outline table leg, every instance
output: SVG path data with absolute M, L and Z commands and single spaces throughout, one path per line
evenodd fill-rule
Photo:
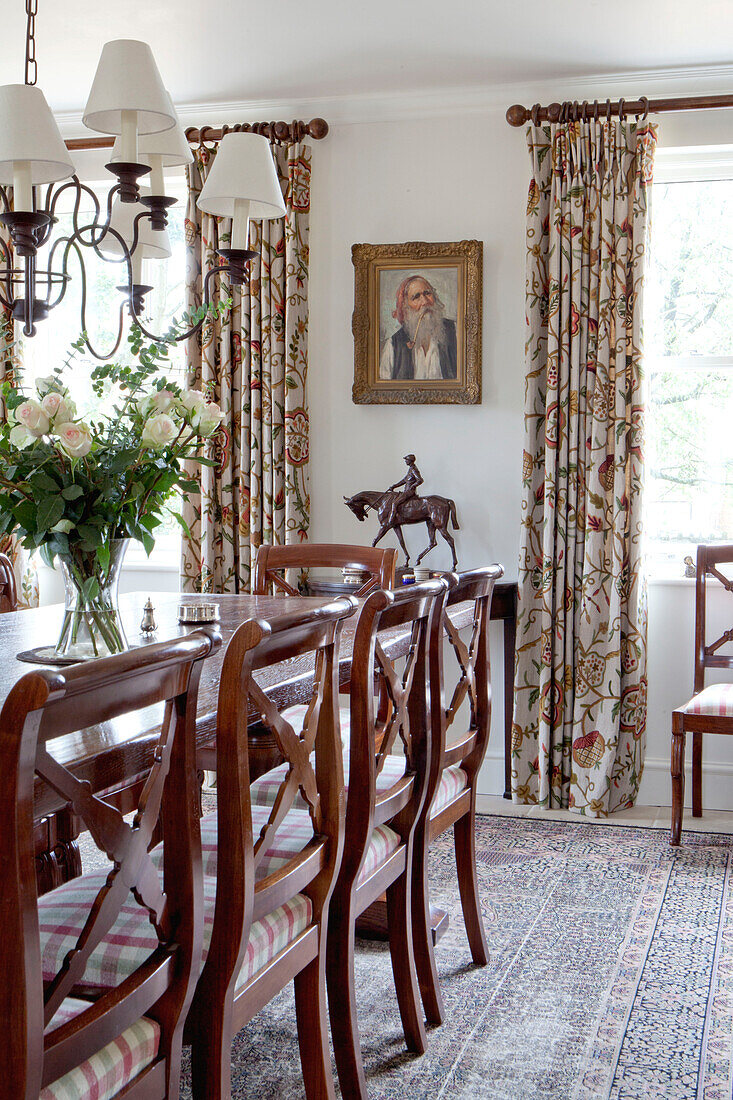
M 504 748 L 505 782 L 504 798 L 511 800 L 511 749 L 513 714 L 514 663 L 515 659 L 516 635 L 516 605 L 514 615 L 504 619 Z

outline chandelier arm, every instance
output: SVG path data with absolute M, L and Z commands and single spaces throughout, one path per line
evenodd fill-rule
M 7 298 L 0 293 L 0 299 L 6 309 L 12 311 L 14 299 L 12 278 L 13 276 L 13 269 L 11 252 L 5 240 L 0 235 L 0 258 L 2 258 L 5 270 L 4 279 Z
M 49 253 L 49 283 L 47 301 L 49 311 L 56 307 L 63 300 L 70 281 L 68 270 L 68 258 L 69 252 L 73 248 L 77 256 L 82 274 L 83 279 L 85 276 L 83 266 L 83 261 L 79 246 L 73 237 L 62 237 L 55 241 Z M 60 288 L 58 296 L 52 304 L 50 301 L 51 285 L 51 277 L 53 270 L 53 262 L 56 249 L 65 245 L 60 274 Z
M 81 307 L 80 312 L 81 316 L 83 340 L 87 348 L 94 358 L 100 361 L 108 361 L 114 356 L 120 345 L 124 329 L 123 304 L 120 305 L 119 312 L 119 320 L 117 337 L 113 347 L 107 354 L 103 354 L 97 351 L 91 341 L 88 335 L 86 323 L 86 276 L 83 264 L 80 264 L 82 274 L 81 277 Z
M 180 343 L 188 339 L 200 331 L 204 323 L 211 301 L 209 293 L 209 284 L 212 278 L 218 274 L 227 274 L 230 270 L 229 265 L 212 268 L 208 271 L 204 279 L 203 296 L 206 311 L 199 321 L 195 323 L 186 331 L 175 336 L 175 342 Z M 134 300 L 131 296 L 130 303 L 130 312 L 135 322 L 147 338 L 155 342 L 160 342 L 165 338 L 155 334 L 148 330 L 138 313 Z

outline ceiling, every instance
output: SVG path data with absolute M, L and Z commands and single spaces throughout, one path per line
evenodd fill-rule
M 149 41 L 171 94 L 177 105 L 256 101 L 295 101 L 310 98 L 429 91 L 460 87 L 477 88 L 494 84 L 523 83 L 652 69 L 729 64 L 733 53 L 731 0 L 500 0 L 421 0 L 370 0 L 366 3 L 330 0 L 233 0 L 221 7 L 195 0 L 130 0 L 123 5 L 106 0 L 40 0 L 36 34 L 39 82 L 55 112 L 75 112 L 83 108 L 103 42 L 111 38 L 134 37 Z M 23 0 L 4 0 L 0 84 L 23 81 L 25 14 Z

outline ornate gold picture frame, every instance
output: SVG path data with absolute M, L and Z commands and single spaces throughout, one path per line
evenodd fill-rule
M 355 345 L 353 403 L 427 404 L 440 403 L 481 403 L 482 241 L 468 240 L 450 243 L 413 242 L 389 245 L 354 244 L 351 257 L 355 270 L 355 299 L 352 325 Z

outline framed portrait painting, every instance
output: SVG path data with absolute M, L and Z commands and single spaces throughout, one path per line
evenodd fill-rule
M 353 402 L 363 404 L 387 403 L 396 404 L 481 403 L 482 242 L 469 240 L 452 243 L 415 242 L 390 245 L 355 244 L 351 249 L 355 273 L 355 297 L 353 325 L 355 348 Z

